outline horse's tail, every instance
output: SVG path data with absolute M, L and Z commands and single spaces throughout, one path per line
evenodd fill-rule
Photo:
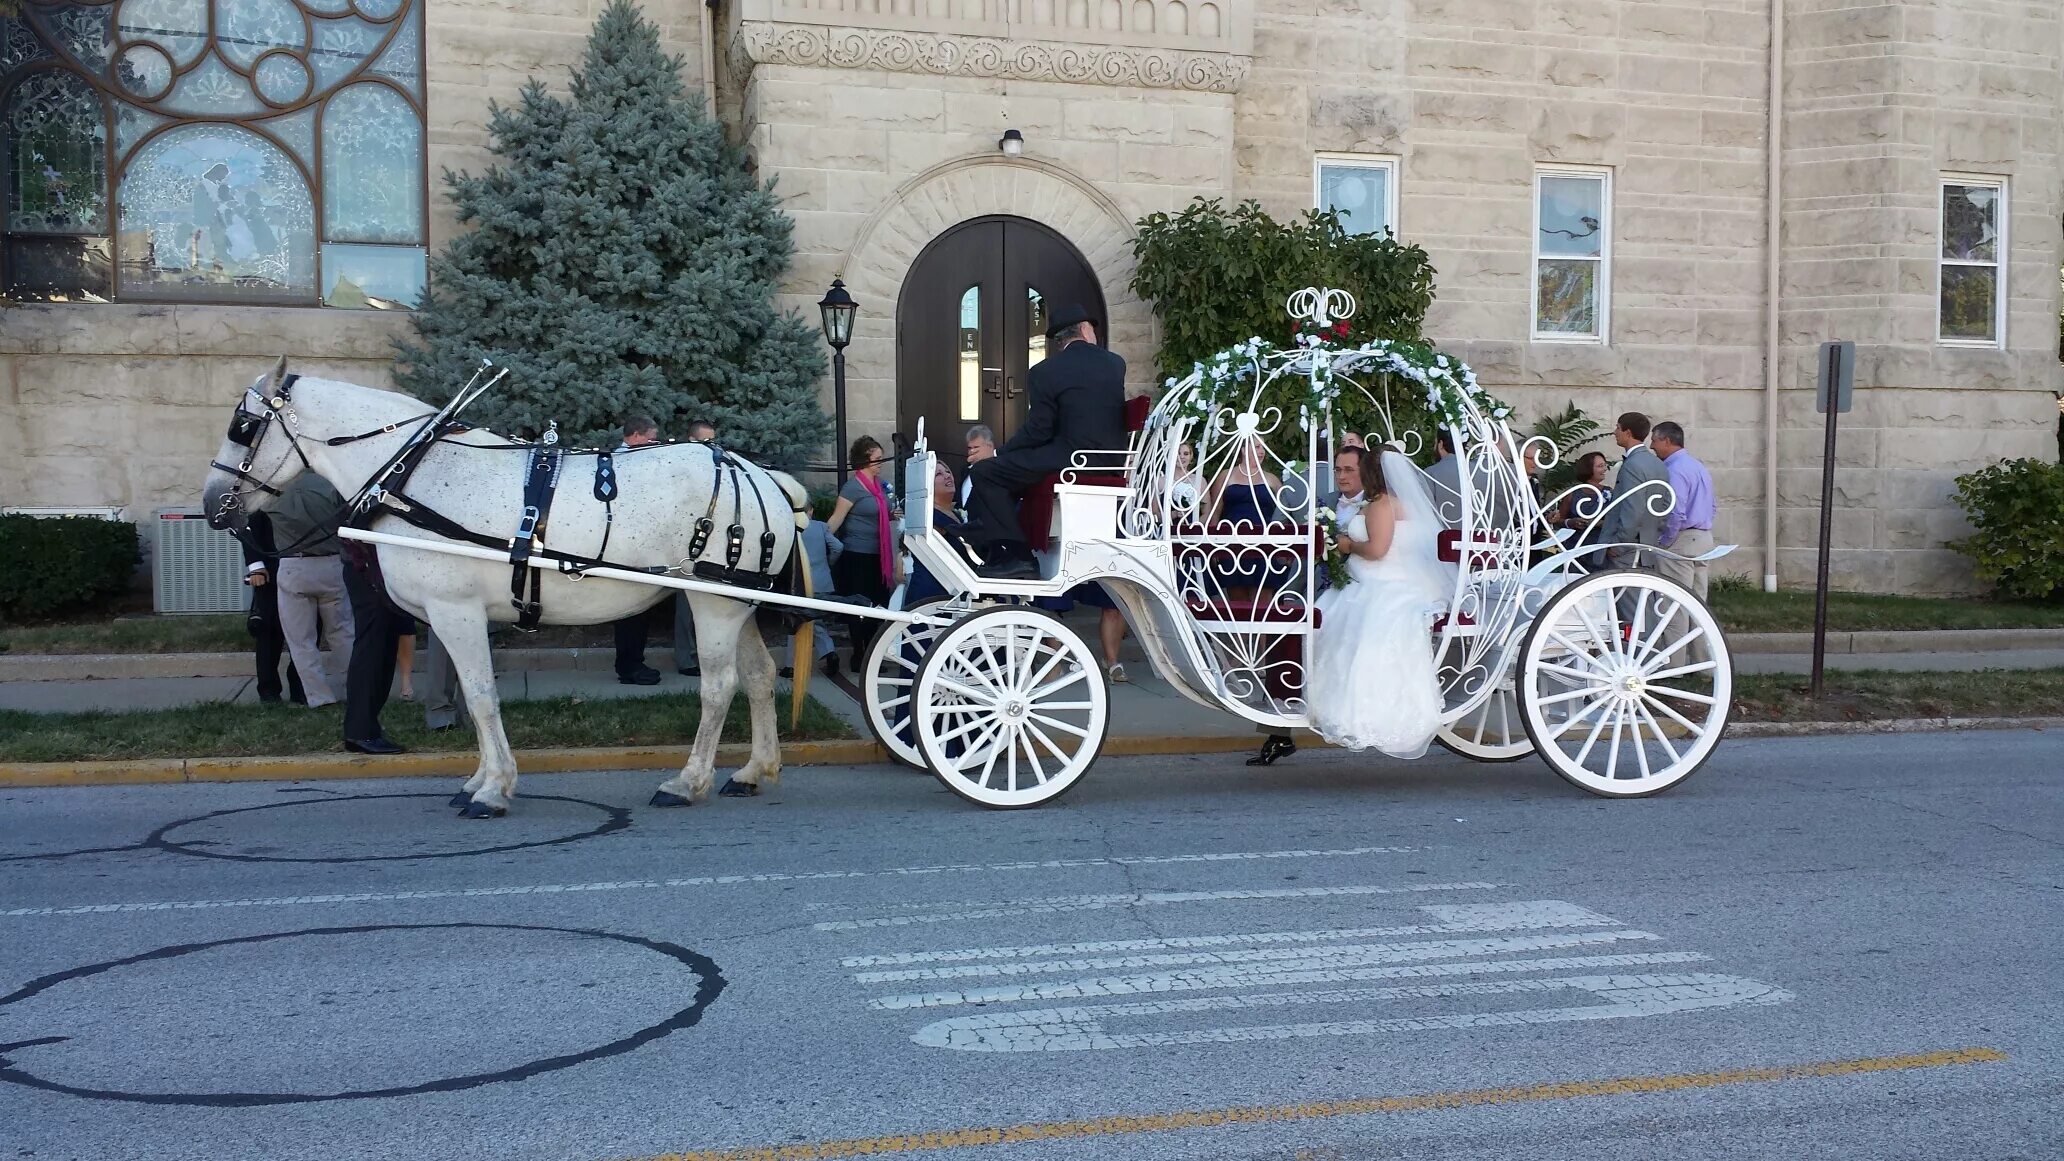
M 810 519 L 810 500 L 808 492 L 799 481 L 787 473 L 767 468 L 767 473 L 786 496 L 795 515 L 795 526 L 799 529 L 806 527 Z

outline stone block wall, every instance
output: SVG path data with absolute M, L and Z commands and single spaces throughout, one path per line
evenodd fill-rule
M 1792 0 L 1787 67 L 1780 446 L 1780 576 L 1799 584 L 1813 576 L 1823 419 L 1812 408 L 1818 343 L 1843 338 L 1858 343 L 1856 410 L 1840 420 L 1835 575 L 1867 588 L 1930 592 L 1964 591 L 1971 585 L 1968 562 L 1942 543 L 1969 530 L 1950 500 L 1955 475 L 2006 457 L 2052 458 L 2057 454 L 2058 312 L 2060 233 L 2060 118 L 2064 103 L 2064 8 L 1992 0 L 1915 0 L 1859 6 L 1844 0 Z M 1941 177 L 1948 172 L 2008 179 L 2007 325 L 2001 349 L 1944 346 L 1936 332 Z

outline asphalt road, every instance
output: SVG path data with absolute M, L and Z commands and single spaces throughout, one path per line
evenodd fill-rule
M 668 813 L 644 808 L 654 772 L 530 777 L 510 819 L 462 823 L 443 805 L 449 782 L 204 785 L 0 793 L 0 1158 L 552 1158 L 917 1156 L 983 1158 L 2028 1158 L 2064 1156 L 2060 743 L 2050 735 L 2023 732 L 1735 742 L 1672 794 L 1636 803 L 1589 799 L 1534 762 L 1483 768 L 1441 756 L 1410 764 L 1307 753 L 1260 773 L 1229 757 L 1106 761 L 1064 802 L 1026 813 L 982 813 L 901 769 L 798 769 L 770 796 Z

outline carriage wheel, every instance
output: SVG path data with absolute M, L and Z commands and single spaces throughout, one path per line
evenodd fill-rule
M 1519 653 L 1518 689 L 1525 731 L 1545 760 L 1566 780 L 1596 795 L 1637 798 L 1663 791 L 1694 773 L 1721 740 L 1730 710 L 1732 671 L 1728 648 L 1713 614 L 1684 587 L 1655 573 L 1625 570 L 1593 574 L 1559 591 L 1536 618 Z
M 861 688 L 864 714 L 875 737 L 897 761 L 918 769 L 926 769 L 926 762 L 918 748 L 910 717 L 911 697 L 919 668 L 943 627 L 919 622 L 899 622 L 886 625 L 873 641 L 862 673 Z M 915 612 L 931 610 L 950 601 L 951 597 L 934 597 L 905 610 Z
M 1084 641 L 1053 614 L 1024 605 L 983 609 L 940 632 L 918 674 L 913 692 L 919 748 L 927 765 L 950 790 L 968 800 L 992 808 L 1027 808 L 1052 800 L 1070 789 L 1093 763 L 1103 743 L 1109 722 L 1109 698 L 1102 667 Z
M 1514 650 L 1512 661 L 1497 680 L 1495 690 L 1483 704 L 1462 717 L 1442 725 L 1435 735 L 1436 742 L 1451 753 L 1482 763 L 1502 763 L 1520 760 L 1534 753 L 1534 744 L 1525 729 L 1516 682 L 1517 654 Z

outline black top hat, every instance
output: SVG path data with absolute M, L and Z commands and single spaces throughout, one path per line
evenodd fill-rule
M 1079 304 L 1068 304 L 1051 316 L 1047 337 L 1051 339 L 1086 322 L 1100 328 L 1102 323 L 1083 306 Z

